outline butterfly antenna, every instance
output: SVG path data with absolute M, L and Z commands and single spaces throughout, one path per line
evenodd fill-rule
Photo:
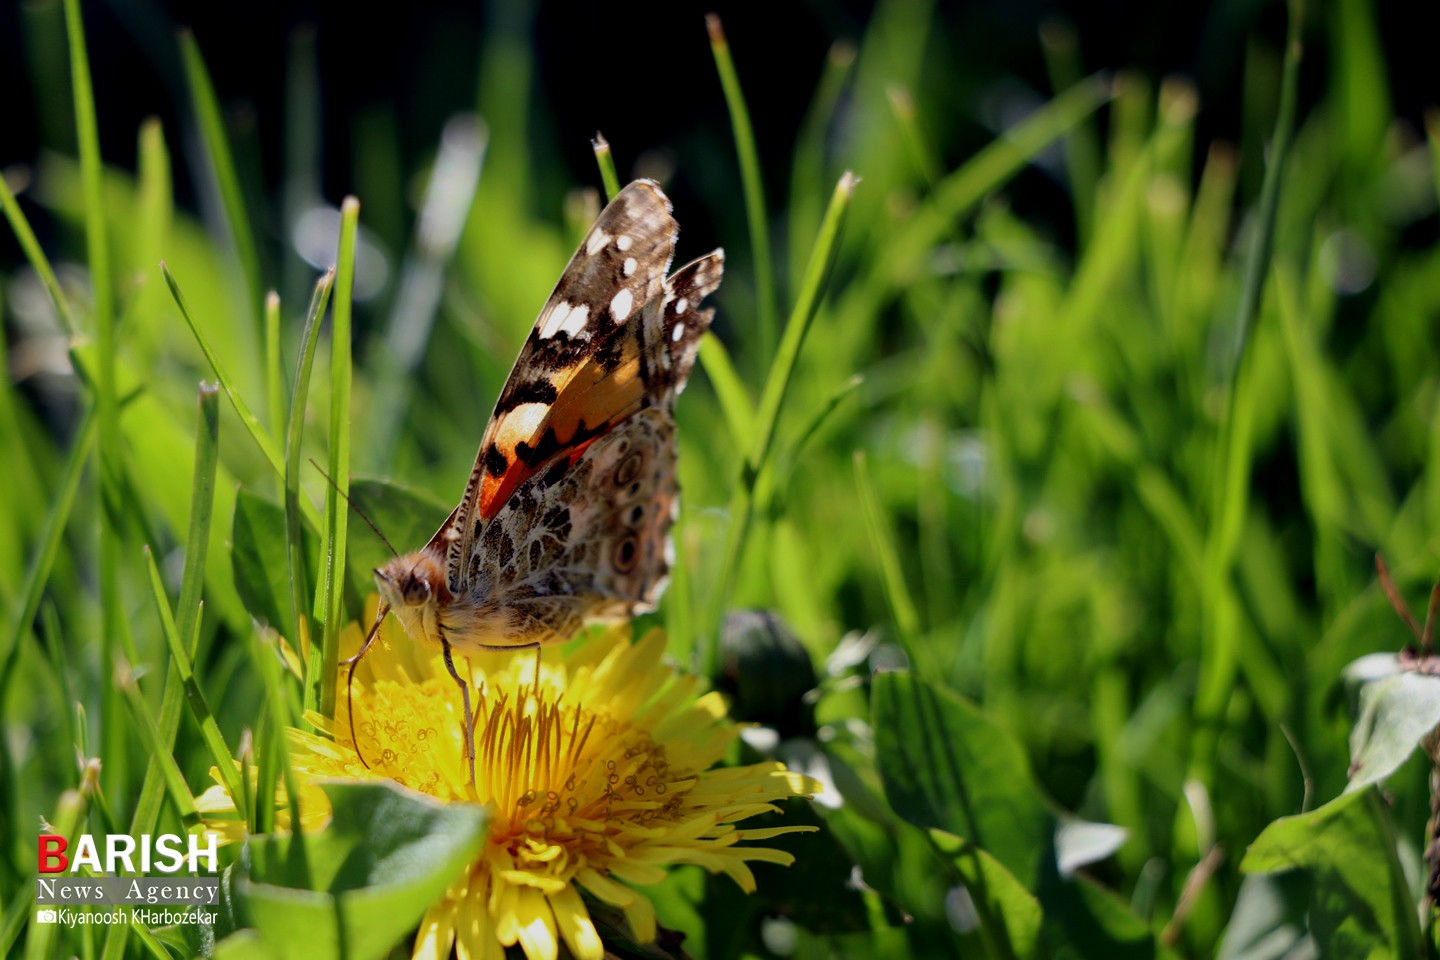
M 1382 555 L 1377 551 L 1375 558 L 1377 573 L 1382 590 L 1392 607 L 1411 631 L 1418 641 L 1424 643 L 1427 638 L 1422 632 L 1398 591 Z M 1434 599 L 1432 594 L 1432 611 Z
M 364 757 L 355 729 L 353 702 L 353 682 L 356 670 L 361 660 L 368 652 L 378 634 L 379 629 L 389 611 L 388 604 L 381 604 L 378 610 L 376 619 L 357 653 L 340 664 L 348 667 L 347 678 L 347 711 L 352 744 L 363 765 L 370 770 L 370 766 Z
M 359 508 L 349 496 L 328 474 L 314 459 L 310 458 L 309 462 L 324 477 L 346 502 L 349 507 L 368 525 L 395 558 L 399 556 L 398 552 L 379 528 L 365 512 Z

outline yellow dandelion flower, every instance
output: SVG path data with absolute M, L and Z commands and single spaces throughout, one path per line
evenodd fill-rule
M 476 784 L 470 787 L 458 691 L 439 657 L 394 633 L 362 662 L 352 700 L 363 763 L 351 741 L 343 691 L 334 723 L 313 715 L 307 718 L 335 739 L 297 730 L 289 732 L 303 830 L 320 829 L 329 817 L 329 803 L 317 782 L 339 778 L 387 778 L 444 801 L 493 804 L 488 840 L 477 858 L 424 917 L 413 949 L 414 958 L 501 958 L 505 947 L 520 944 L 528 960 L 555 960 L 562 940 L 578 960 L 601 960 L 605 950 L 579 891 L 622 910 L 637 940 L 651 942 L 657 933 L 654 907 L 634 886 L 658 883 L 669 865 L 692 864 L 729 875 L 748 893 L 756 888 L 749 862 L 791 863 L 784 851 L 740 844 L 813 827 L 742 830 L 736 822 L 777 808 L 774 802 L 793 795 L 817 793 L 821 785 L 776 763 L 710 770 L 739 734 L 717 693 L 698 694 L 699 681 L 663 665 L 664 637 L 657 630 L 632 644 L 628 629 L 616 629 L 577 646 L 455 659 L 476 693 Z M 231 805 L 219 786 L 201 800 L 202 813 L 217 814 Z M 277 824 L 290 828 L 288 804 L 277 798 Z M 352 651 L 359 644 L 359 630 L 352 627 L 345 639 Z M 235 820 L 216 823 L 235 831 Z

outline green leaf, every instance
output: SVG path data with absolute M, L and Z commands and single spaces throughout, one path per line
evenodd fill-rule
M 1255 874 L 1305 868 L 1313 877 L 1308 924 L 1321 956 L 1343 958 L 1418 957 L 1421 944 L 1416 905 L 1403 873 L 1387 813 L 1375 789 L 1349 792 L 1308 813 L 1281 818 L 1271 823 L 1251 845 L 1241 864 L 1241 870 Z
M 1360 691 L 1360 714 L 1350 736 L 1352 762 L 1347 794 L 1386 779 L 1410 757 L 1421 742 L 1440 726 L 1440 678 L 1412 673 L 1401 673 L 1364 685 Z
M 1095 957 L 1113 958 L 1117 960 L 1146 960 L 1165 955 L 1156 944 L 1149 925 L 1133 913 L 1120 898 L 1083 875 L 1065 881 L 1052 872 L 1039 890 L 1039 898 L 1045 909 L 1045 934 L 1052 960 L 1084 960 Z
M 294 837 L 280 835 L 253 839 L 244 858 L 249 870 L 233 884 L 242 915 L 258 936 L 230 937 L 221 945 L 220 956 L 251 956 L 303 960 L 382 958 L 418 925 L 426 909 L 436 902 L 478 853 L 486 838 L 487 810 L 469 803 L 442 804 L 389 783 L 336 783 L 323 786 L 334 807 L 331 824 L 325 831 L 304 837 L 304 858 L 295 857 Z
M 1279 874 L 1250 874 L 1242 883 L 1217 955 L 1217 960 L 1275 960 L 1288 956 L 1313 955 L 1315 949 L 1305 928 L 1305 917 L 1309 900 L 1309 878 L 1299 871 Z
M 280 629 L 290 622 L 284 615 L 290 601 L 287 577 L 287 560 L 284 511 L 281 507 L 248 489 L 242 488 L 237 493 L 232 533 L 232 565 L 236 587 L 246 608 L 255 619 Z M 306 536 L 307 546 L 313 546 L 313 536 Z
M 948 858 L 959 873 L 976 912 L 982 921 L 981 933 L 990 939 L 990 953 L 1005 957 L 1025 958 L 1038 956 L 1043 916 L 1040 903 L 1011 872 L 990 854 L 971 843 L 944 831 L 932 830 L 931 835 L 938 850 Z
M 963 838 L 990 852 L 1027 887 L 1035 886 L 1045 856 L 1053 849 L 1053 820 L 1033 782 L 1023 749 L 1011 732 L 965 698 L 904 671 L 876 675 L 872 694 L 877 762 L 891 807 L 907 821 L 928 829 L 939 829 Z

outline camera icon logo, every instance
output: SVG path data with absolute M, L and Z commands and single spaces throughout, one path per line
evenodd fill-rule
M 49 909 L 41 909 L 37 910 L 36 918 L 37 923 L 48 924 L 53 924 L 58 922 L 58 910 L 51 908 Z

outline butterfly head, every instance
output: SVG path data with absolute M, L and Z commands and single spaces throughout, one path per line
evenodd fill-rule
M 396 557 L 374 571 L 375 580 L 382 599 L 400 620 L 408 633 L 416 639 L 428 639 L 437 643 L 441 640 L 438 619 L 439 606 L 449 598 L 443 559 L 437 552 L 429 548 L 408 555 Z

